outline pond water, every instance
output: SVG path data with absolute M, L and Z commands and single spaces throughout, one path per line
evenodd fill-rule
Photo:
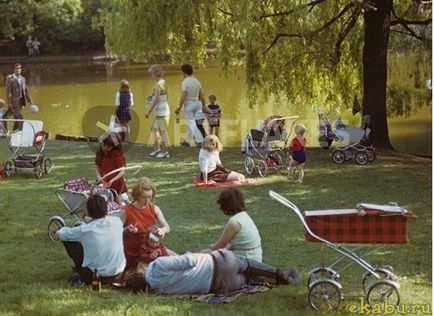
M 23 64 L 23 75 L 28 79 L 31 95 L 41 111 L 33 114 L 26 109 L 24 111 L 25 118 L 43 120 L 45 130 L 49 132 L 52 140 L 56 134 L 98 136 L 104 131 L 95 123 L 99 122 L 107 125 L 114 108 L 115 93 L 119 88 L 119 81 L 124 78 L 128 80 L 134 96 L 133 119 L 130 125 L 132 142 L 151 143 L 150 134 L 150 126 L 153 118 L 147 119 L 143 116 L 147 108 L 145 100 L 150 93 L 154 82 L 147 73 L 148 65 L 122 65 L 98 63 L 74 63 L 32 64 Z M 215 94 L 223 112 L 221 132 L 221 139 L 225 145 L 239 145 L 247 131 L 257 126 L 258 121 L 272 114 L 291 115 L 298 115 L 301 122 L 307 126 L 308 143 L 312 146 L 318 146 L 317 137 L 318 120 L 310 105 L 303 109 L 295 109 L 289 104 L 277 104 L 271 101 L 265 104 L 261 104 L 252 109 L 248 105 L 245 88 L 241 74 L 230 73 L 226 77 L 217 66 L 194 72 L 202 83 L 205 95 Z M 427 105 L 409 118 L 398 117 L 389 119 L 390 134 L 393 145 L 401 151 L 431 156 L 431 141 L 432 137 L 431 126 L 431 109 Z M 169 103 L 173 111 L 179 100 L 180 92 L 180 84 L 183 78 L 177 67 L 167 68 L 165 78 L 168 82 L 169 94 Z M 180 124 L 175 124 L 175 118 L 173 114 L 170 119 L 169 135 L 172 144 L 177 145 L 186 131 L 186 125 L 183 119 Z M 1 65 L 0 70 L 0 81 L 4 82 L 7 75 L 11 70 L 10 65 Z M 0 98 L 5 98 L 5 89 L 0 89 Z

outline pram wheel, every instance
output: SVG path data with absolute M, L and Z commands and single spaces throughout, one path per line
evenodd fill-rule
M 43 165 L 39 164 L 34 168 L 34 174 L 36 178 L 36 179 L 40 179 L 41 178 L 43 173 L 42 166 Z
M 47 175 L 51 172 L 52 168 L 52 162 L 50 158 L 46 157 L 43 160 L 43 165 L 45 174 L 47 174 Z
M 344 162 L 345 160 L 345 152 L 340 150 L 335 150 L 332 155 L 332 159 L 335 163 L 340 164 Z
M 368 156 L 367 152 L 358 152 L 355 156 L 355 161 L 360 165 L 364 165 L 368 163 Z
M 334 270 L 327 267 L 319 267 L 312 269 L 309 273 L 309 277 L 307 282 L 307 286 L 310 287 L 310 284 L 315 281 L 321 279 L 331 279 L 335 280 L 339 278 L 339 274 L 334 271 Z
M 53 241 L 56 241 L 55 233 L 61 228 L 65 226 L 66 226 L 65 222 L 62 217 L 58 216 L 54 216 L 49 219 L 48 228 L 48 234 L 49 238 Z
M 255 163 L 253 158 L 249 156 L 247 156 L 245 160 L 245 167 L 246 173 L 250 175 L 253 174 L 254 169 L 255 167 Z
M 309 302 L 312 307 L 316 310 L 320 311 L 329 310 L 335 310 L 339 307 L 342 296 L 341 290 L 342 286 L 337 282 L 332 280 L 323 279 L 321 280 L 314 281 L 310 287 L 309 294 Z
M 12 162 L 8 160 L 8 161 L 5 162 L 4 169 L 4 173 L 6 177 L 7 178 L 11 176 L 13 171 L 13 169 Z
M 378 279 L 373 276 L 371 272 L 367 271 L 366 271 L 363 276 L 363 280 L 362 285 L 364 293 L 367 294 L 369 290 L 372 283 L 378 280 Z M 392 280 L 394 279 L 393 268 L 388 266 L 387 267 L 377 268 L 373 270 L 377 273 L 378 273 L 381 279 L 386 279 L 394 281 Z
M 400 295 L 398 291 L 399 284 L 393 281 L 387 280 L 379 280 L 373 284 L 370 288 L 367 295 L 367 299 L 372 308 L 378 304 L 383 307 L 385 303 L 394 306 L 398 306 L 400 302 Z
M 267 174 L 268 169 L 267 162 L 263 160 L 260 160 L 258 163 L 258 172 L 261 177 L 265 177 Z
M 373 162 L 376 158 L 376 154 L 374 149 L 372 148 L 367 148 L 368 162 Z

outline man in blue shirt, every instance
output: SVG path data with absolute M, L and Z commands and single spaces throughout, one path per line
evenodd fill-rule
M 79 274 L 81 282 L 89 285 L 93 274 L 96 270 L 101 279 L 102 283 L 110 284 L 114 282 L 118 282 L 121 278 L 126 264 L 123 247 L 123 225 L 120 219 L 114 216 L 107 216 L 107 204 L 104 198 L 99 195 L 92 195 L 87 202 L 87 211 L 92 220 L 88 223 L 73 228 L 63 227 L 56 232 L 58 239 L 63 242 L 68 254 L 75 264 L 74 270 Z
M 137 273 L 126 280 L 126 286 L 134 291 L 146 289 L 163 294 L 203 294 L 210 293 L 221 294 L 231 292 L 240 288 L 250 280 L 264 277 L 273 279 L 276 284 L 298 284 L 301 280 L 296 268 L 289 268 L 281 269 L 250 259 L 237 256 L 233 252 L 226 249 L 220 249 L 207 253 L 188 253 L 178 256 L 172 256 L 160 257 L 150 263 L 143 273 Z

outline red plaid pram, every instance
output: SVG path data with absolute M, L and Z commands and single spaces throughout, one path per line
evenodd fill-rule
M 376 304 L 388 304 L 396 307 L 400 304 L 399 284 L 394 274 L 392 266 L 375 266 L 366 261 L 363 257 L 355 253 L 355 249 L 351 249 L 340 243 L 369 243 L 373 244 L 400 243 L 405 243 L 409 241 L 407 226 L 407 219 L 417 217 L 414 213 L 406 210 L 395 204 L 389 205 L 360 204 L 354 209 L 307 211 L 303 214 L 295 204 L 275 192 L 269 191 L 270 197 L 284 205 L 293 211 L 304 225 L 306 240 L 322 242 L 339 253 L 338 259 L 328 265 L 314 266 L 309 272 L 308 284 L 309 294 L 308 298 L 311 306 L 317 310 L 333 310 L 338 308 L 343 296 L 342 290 L 343 286 L 340 281 L 340 273 L 348 268 L 352 263 L 356 263 L 365 270 L 362 279 L 362 287 L 368 303 L 372 306 Z M 347 259 L 351 262 L 338 271 L 339 264 Z M 367 256 L 375 251 L 371 250 L 363 255 Z M 356 249 L 361 250 L 363 245 L 358 245 Z
M 371 208 L 332 210 L 324 211 L 306 211 L 304 215 L 307 223 L 312 232 L 319 236 L 331 242 L 354 243 L 405 243 L 409 241 L 407 226 L 407 219 L 417 218 L 414 213 L 408 211 L 404 213 L 398 212 L 390 212 L 381 210 L 381 205 L 376 206 L 372 205 Z M 318 240 L 305 230 L 305 240 L 317 242 Z

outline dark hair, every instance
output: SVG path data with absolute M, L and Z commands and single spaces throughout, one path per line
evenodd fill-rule
M 19 67 L 23 66 L 19 63 L 14 63 L 13 68 L 14 66 L 14 68 L 19 66 Z
M 186 74 L 190 76 L 191 75 L 193 74 L 193 67 L 191 65 L 187 64 L 183 64 L 181 67 L 181 71 L 182 71 Z
M 126 276 L 125 281 L 125 287 L 130 290 L 136 293 L 140 291 L 144 291 L 148 290 L 148 286 L 145 279 L 144 274 L 145 273 L 135 272 L 128 275 Z
M 105 199 L 100 195 L 96 194 L 91 196 L 90 196 L 88 200 L 87 201 L 87 209 L 88 215 L 94 219 L 102 218 L 106 216 L 107 214 L 107 203 Z
M 220 193 L 217 202 L 220 206 L 220 207 L 224 214 L 229 215 L 233 215 L 245 211 L 244 200 L 242 193 L 238 189 L 234 188 L 227 188 Z
M 119 135 L 114 133 L 110 135 L 103 139 L 102 143 L 107 146 L 113 147 L 113 149 L 117 150 L 121 150 L 122 148 L 122 147 L 119 136 Z M 114 135 L 118 141 L 118 144 L 115 145 L 115 144 L 112 137 L 110 137 Z

